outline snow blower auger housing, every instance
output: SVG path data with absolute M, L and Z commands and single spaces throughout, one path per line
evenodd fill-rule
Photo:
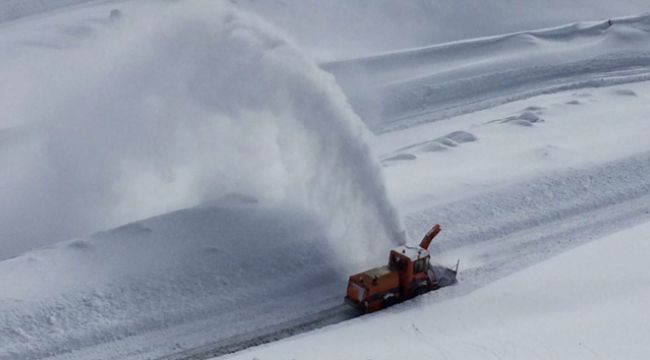
M 454 284 L 456 280 L 459 263 L 452 269 L 430 263 L 430 255 L 428 248 L 432 240 L 441 230 L 440 225 L 435 225 L 424 237 L 419 246 L 400 246 L 390 250 L 388 265 L 375 268 L 350 276 L 345 297 L 346 302 L 364 312 L 373 312 L 424 293 Z

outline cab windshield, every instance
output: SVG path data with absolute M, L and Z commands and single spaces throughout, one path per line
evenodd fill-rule
M 427 270 L 428 266 L 428 258 L 424 258 L 414 262 L 414 273 L 419 273 L 424 272 Z

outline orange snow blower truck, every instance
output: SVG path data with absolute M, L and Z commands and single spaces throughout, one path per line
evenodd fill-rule
M 419 246 L 401 246 L 394 248 L 390 251 L 388 265 L 375 268 L 350 276 L 345 297 L 346 302 L 364 312 L 373 312 L 424 293 L 454 284 L 456 280 L 459 262 L 456 265 L 454 270 L 438 265 L 431 264 L 428 248 L 432 240 L 441 230 L 440 225 L 435 225 L 424 237 Z

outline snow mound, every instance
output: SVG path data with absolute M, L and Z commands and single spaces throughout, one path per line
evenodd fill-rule
M 615 95 L 624 96 L 628 96 L 635 97 L 638 95 L 633 90 L 625 89 L 616 89 L 612 91 Z
M 407 160 L 414 160 L 418 157 L 410 152 L 420 153 L 446 151 L 450 148 L 454 148 L 464 143 L 474 142 L 479 139 L 471 133 L 464 131 L 455 131 L 444 136 L 428 141 L 420 142 L 416 144 L 400 148 L 391 155 L 384 156 L 381 163 L 385 166 L 392 163 Z
M 387 164 L 392 162 L 405 161 L 413 160 L 417 159 L 417 156 L 413 154 L 407 153 L 400 153 L 402 154 L 398 154 L 391 156 L 387 157 L 382 160 L 382 164 L 386 165 Z
M 508 123 L 517 125 L 521 126 L 530 127 L 537 123 L 546 121 L 538 115 L 543 112 L 540 110 L 532 111 L 526 110 L 518 115 L 509 116 L 503 119 L 499 119 L 490 121 L 487 123 Z
M 33 359 L 55 354 L 60 355 L 77 349 L 181 324 L 211 319 L 212 334 L 227 336 L 250 330 L 264 323 L 273 323 L 318 310 L 320 300 L 332 284 L 339 286 L 344 276 L 325 235 L 327 231 L 322 220 L 299 209 L 265 207 L 261 205 L 225 204 L 184 210 L 96 234 L 91 237 L 64 242 L 11 259 L 0 263 L 0 359 Z M 171 349 L 160 348 L 162 354 Z M 285 299 L 289 293 L 294 299 Z M 251 319 L 250 314 L 259 314 Z

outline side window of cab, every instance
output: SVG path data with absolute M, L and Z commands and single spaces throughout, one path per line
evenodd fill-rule
M 405 270 L 406 265 L 406 261 L 399 256 L 400 255 L 393 254 L 390 258 L 390 267 L 394 268 L 401 271 Z

